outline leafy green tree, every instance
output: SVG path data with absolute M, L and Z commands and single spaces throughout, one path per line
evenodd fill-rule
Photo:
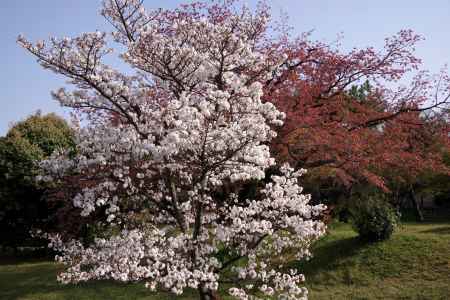
M 38 112 L 23 121 L 16 123 L 9 131 L 6 136 L 0 138 L 0 225 L 2 238 L 1 245 L 12 247 L 16 250 L 18 246 L 30 245 L 34 243 L 29 232 L 33 227 L 40 224 L 47 219 L 49 212 L 48 206 L 42 198 L 45 187 L 36 183 L 35 178 L 39 174 L 38 162 L 50 156 L 54 150 L 61 148 L 74 148 L 73 134 L 71 129 L 65 120 L 52 113 L 43 116 Z

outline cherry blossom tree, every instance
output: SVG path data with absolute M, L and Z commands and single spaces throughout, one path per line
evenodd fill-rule
M 241 199 L 237 192 L 239 185 L 246 181 L 263 179 L 267 168 L 276 164 L 269 151 L 269 143 L 276 135 L 273 128 L 282 124 L 285 116 L 271 103 L 262 101 L 264 83 L 270 80 L 282 64 L 282 58 L 273 58 L 267 31 L 269 24 L 268 8 L 261 3 L 254 13 L 247 8 L 237 9 L 234 1 L 196 3 L 169 10 L 146 11 L 140 0 L 105 0 L 101 13 L 114 28 L 112 39 L 127 50 L 119 56 L 135 70 L 131 76 L 105 65 L 103 58 L 114 50 L 107 47 L 108 34 L 101 32 L 85 33 L 75 38 L 52 39 L 47 42 L 32 43 L 20 36 L 18 42 L 36 57 L 42 66 L 68 78 L 74 90 L 62 88 L 52 94 L 63 106 L 72 108 L 88 121 L 86 125 L 77 127 L 77 154 L 56 153 L 41 164 L 45 174 L 42 178 L 66 189 L 76 187 L 77 192 L 71 200 L 83 219 L 106 227 L 92 243 L 55 235 L 51 236 L 51 246 L 60 251 L 59 260 L 69 267 L 57 277 L 65 284 L 96 279 L 112 279 L 122 281 L 142 281 L 151 289 L 161 289 L 180 294 L 187 288 L 197 289 L 201 299 L 214 299 L 220 283 L 230 284 L 229 293 L 240 299 L 258 299 L 277 295 L 284 299 L 306 299 L 307 291 L 302 285 L 304 278 L 294 270 L 287 270 L 277 262 L 294 253 L 299 260 L 310 255 L 309 248 L 312 242 L 324 233 L 325 225 L 319 219 L 324 206 L 309 204 L 310 196 L 303 193 L 296 180 L 305 170 L 295 171 L 286 164 L 252 198 Z

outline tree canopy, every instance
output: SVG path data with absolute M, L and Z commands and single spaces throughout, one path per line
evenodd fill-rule
M 73 133 L 65 120 L 53 114 L 42 115 L 37 113 L 13 125 L 5 137 L 0 137 L 0 222 L 2 230 L 2 244 L 12 246 L 29 243 L 30 236 L 29 232 L 33 226 L 38 226 L 42 220 L 48 217 L 47 205 L 41 198 L 43 191 L 43 187 L 36 183 L 36 178 L 40 173 L 38 163 L 52 154 L 56 149 L 68 149 L 74 146 Z

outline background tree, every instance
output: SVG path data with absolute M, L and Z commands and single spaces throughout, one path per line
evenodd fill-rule
M 355 49 L 346 54 L 330 45 L 310 41 L 307 35 L 295 41 L 282 41 L 276 48 L 276 56 L 286 55 L 282 70 L 266 82 L 265 98 L 287 114 L 286 122 L 272 143 L 273 154 L 281 161 L 288 161 L 297 166 L 308 168 L 308 191 L 322 190 L 321 198 L 336 199 L 339 193 L 349 193 L 352 186 L 366 184 L 377 187 L 386 192 L 392 190 L 394 183 L 406 182 L 424 172 L 448 173 L 448 168 L 442 161 L 442 147 L 449 147 L 449 122 L 442 123 L 435 120 L 448 120 L 449 89 L 450 83 L 448 75 L 442 72 L 438 77 L 429 76 L 425 71 L 416 72 L 420 66 L 420 60 L 415 57 L 413 52 L 415 44 L 421 38 L 410 31 L 405 30 L 386 40 L 384 50 L 378 51 L 372 48 Z
M 44 192 L 44 187 L 37 184 L 35 178 L 39 173 L 38 162 L 48 157 L 57 149 L 66 149 L 74 146 L 72 131 L 64 120 L 54 114 L 42 115 L 38 112 L 25 120 L 17 123 L 9 130 L 6 136 L 0 138 L 0 225 L 2 233 L 2 245 L 15 247 L 32 244 L 29 232 L 33 226 L 40 226 L 44 220 L 49 217 L 49 211 L 46 202 L 41 199 Z

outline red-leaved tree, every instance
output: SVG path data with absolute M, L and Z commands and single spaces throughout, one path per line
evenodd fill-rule
M 403 30 L 393 37 L 386 39 L 384 49 L 380 51 L 370 48 L 345 53 L 326 44 L 308 41 L 308 34 L 295 41 L 286 41 L 273 46 L 272 52 L 276 56 L 285 55 L 284 69 L 266 83 L 265 98 L 287 114 L 286 121 L 272 145 L 273 151 L 279 159 L 286 160 L 310 170 L 309 175 L 328 179 L 344 187 L 350 187 L 356 184 L 368 184 L 387 191 L 392 190 L 392 183 L 409 183 L 423 171 L 449 172 L 442 160 L 442 151 L 449 148 L 447 108 L 450 96 L 450 77 L 443 72 L 436 76 L 430 76 L 427 72 L 419 71 L 422 62 L 414 56 L 414 46 L 422 38 L 408 30 Z

